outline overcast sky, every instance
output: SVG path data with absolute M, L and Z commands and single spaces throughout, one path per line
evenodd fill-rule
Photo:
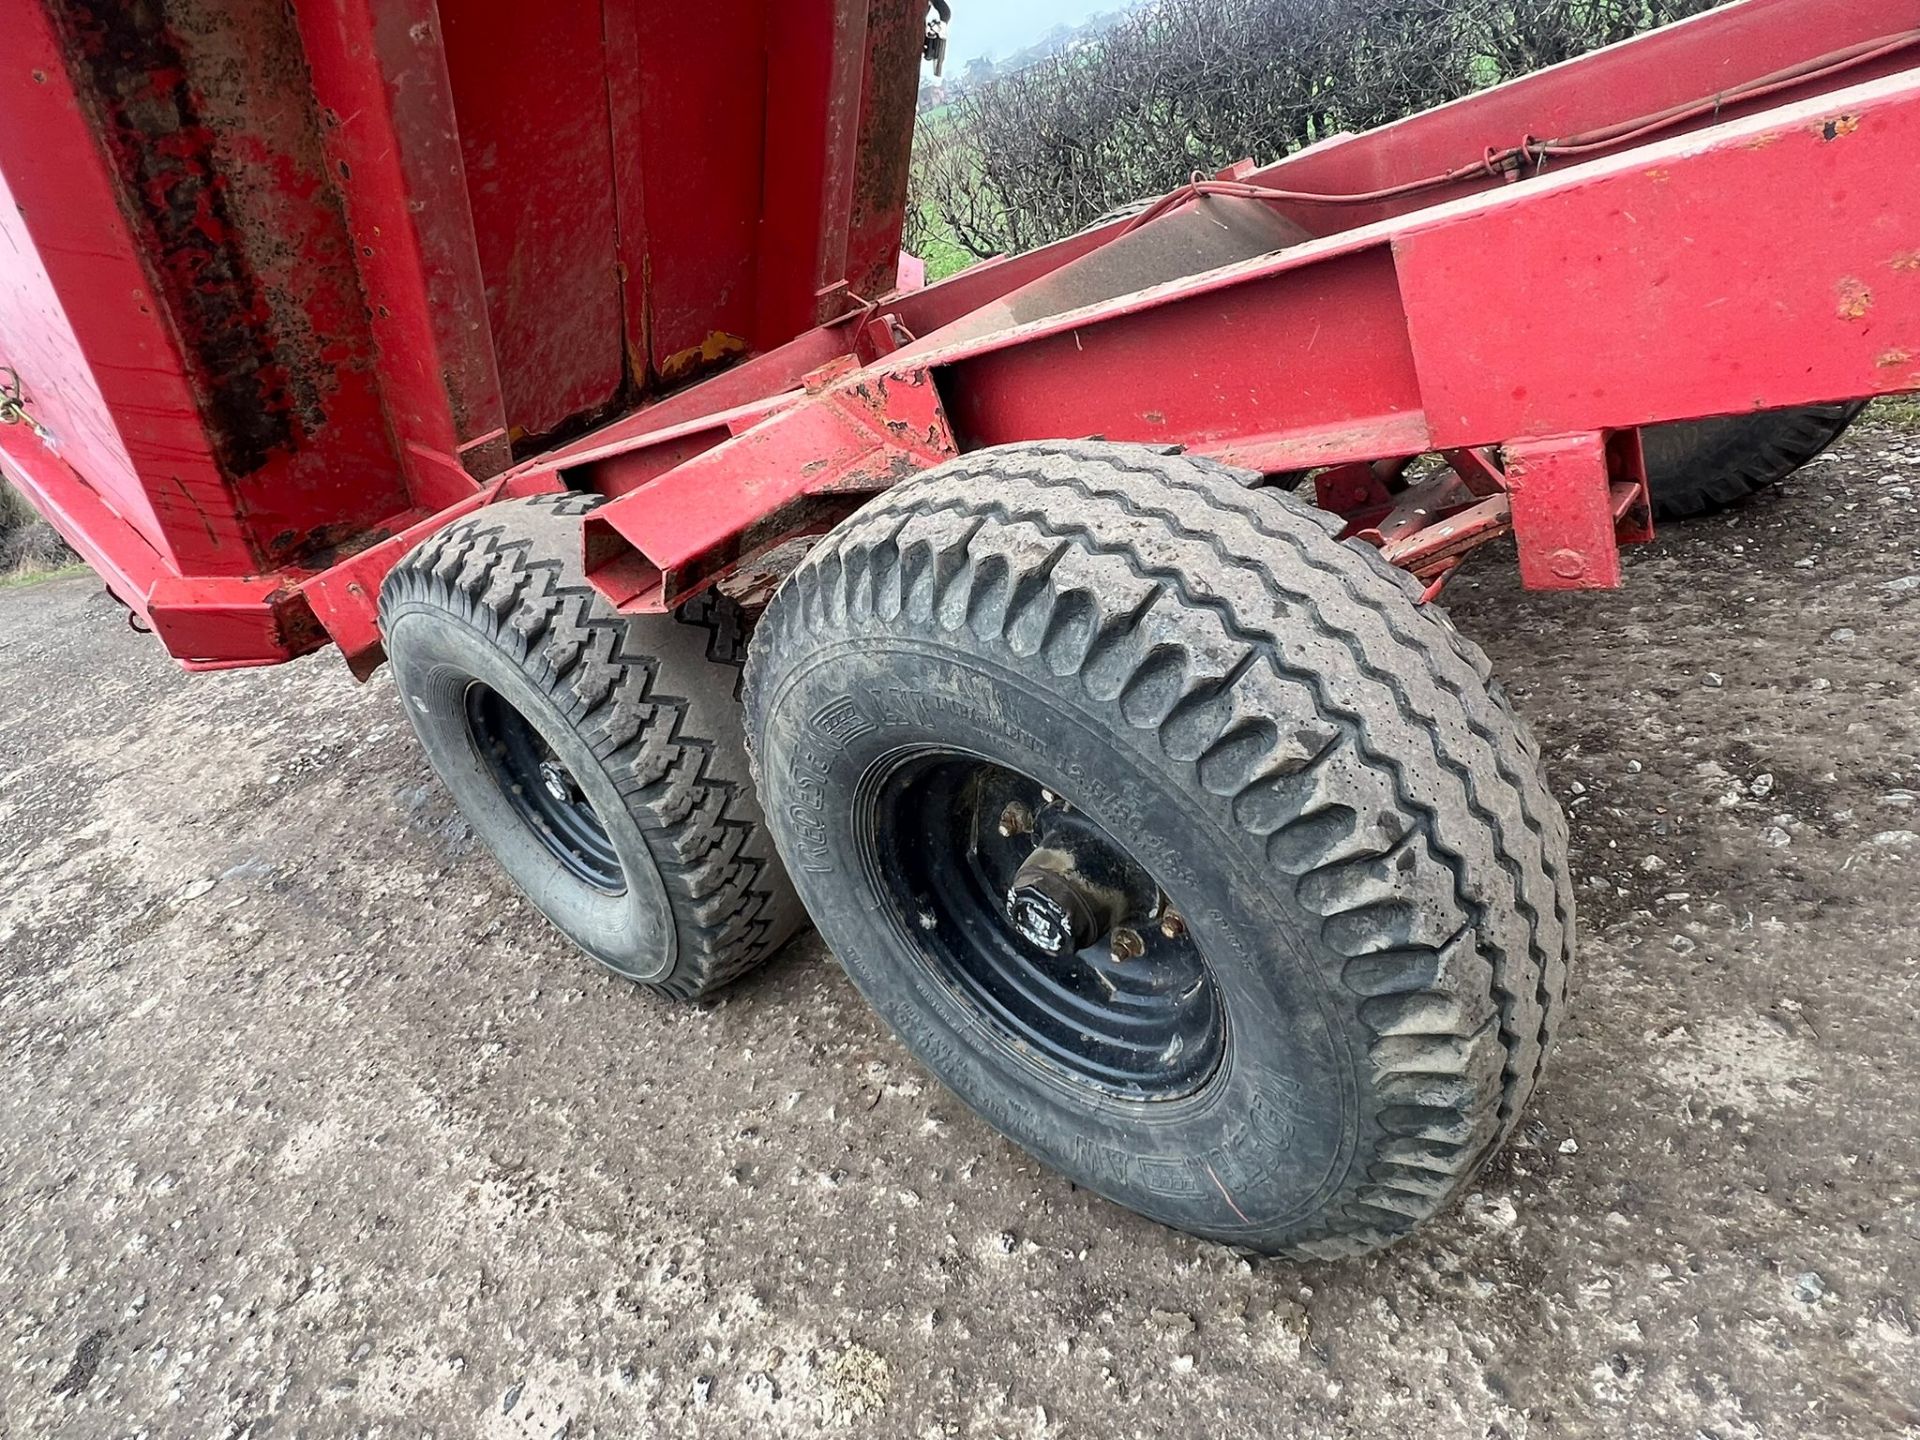
M 953 16 L 949 38 L 949 70 L 958 70 L 973 58 L 984 55 L 1000 58 L 1035 42 L 1057 24 L 1077 25 L 1095 13 L 1125 8 L 1130 0 L 950 0 Z

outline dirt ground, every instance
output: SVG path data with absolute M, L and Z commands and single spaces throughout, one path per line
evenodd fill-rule
M 1451 598 L 1532 719 L 1572 818 L 1585 932 L 1572 1017 L 1522 1131 L 1465 1204 L 1403 1247 L 1367 1262 L 1300 1268 L 1185 1239 L 1078 1192 L 1004 1143 L 915 1069 L 811 935 L 711 1006 L 660 1003 L 577 960 L 493 869 L 428 773 L 383 676 L 359 688 L 330 653 L 271 671 L 184 676 L 83 577 L 0 592 L 0 1425 L 5 1436 L 755 1436 L 833 1430 L 879 1436 L 1831 1437 L 1920 1433 L 1920 695 L 1920 551 L 1912 530 L 1920 429 L 1867 424 L 1796 482 L 1733 516 L 1676 528 L 1630 557 L 1629 587 L 1609 596 L 1524 596 L 1504 555 L 1484 556 Z

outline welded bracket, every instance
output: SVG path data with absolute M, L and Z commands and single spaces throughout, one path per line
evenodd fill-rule
M 1649 541 L 1653 536 L 1643 456 L 1637 429 L 1510 441 L 1504 447 L 1504 476 L 1523 584 L 1531 590 L 1617 589 L 1621 582 L 1619 544 Z
M 584 523 L 587 578 L 625 613 L 655 613 L 673 609 L 717 580 L 787 541 L 831 527 L 869 496 L 959 453 L 931 372 L 917 368 L 898 372 L 824 376 L 817 389 L 810 376 L 807 399 L 779 411 L 590 514 Z

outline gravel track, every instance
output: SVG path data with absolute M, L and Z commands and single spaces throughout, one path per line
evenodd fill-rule
M 810 931 L 720 1000 L 694 1008 L 656 1000 L 575 958 L 490 865 L 427 772 L 384 675 L 357 687 L 330 653 L 270 671 L 185 676 L 84 577 L 0 590 L 0 1034 L 9 1082 L 0 1138 L 0 1434 L 588 1436 L 1350 1436 L 1887 1436 L 1920 1430 L 1920 551 L 1912 528 L 1920 433 L 1871 416 L 1802 476 L 1731 515 L 1675 528 L 1629 557 L 1627 589 L 1604 596 L 1525 596 L 1502 553 L 1481 557 L 1448 597 L 1532 724 L 1571 824 L 1583 930 L 1567 1021 L 1521 1127 L 1467 1202 L 1381 1258 L 1315 1266 L 1256 1260 L 1159 1229 L 1072 1188 L 1001 1141 L 928 1080 L 882 1030 Z

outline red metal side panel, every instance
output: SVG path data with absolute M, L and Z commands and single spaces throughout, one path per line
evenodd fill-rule
M 627 267 L 641 266 L 646 316 L 645 356 L 652 371 L 670 383 L 689 378 L 706 364 L 754 344 L 769 345 L 791 336 L 755 334 L 755 272 L 760 249 L 791 243 L 795 227 L 812 223 L 811 215 L 769 214 L 762 226 L 762 189 L 769 75 L 766 0 L 707 0 L 695 5 L 612 0 L 631 12 L 632 51 L 612 54 L 611 66 L 636 68 L 640 80 L 631 95 L 639 113 L 615 118 L 616 129 L 637 146 L 646 227 L 644 237 L 629 237 Z
M 1327 193 L 1365 192 L 1453 169 L 1485 151 L 1610 125 L 1713 94 L 1845 47 L 1920 24 L 1920 0 L 1743 0 L 1358 135 L 1337 137 L 1251 174 L 1252 181 L 1282 188 Z M 1490 177 L 1463 182 L 1452 190 L 1370 205 L 1283 207 L 1284 213 L 1317 235 L 1355 227 L 1502 183 Z M 1792 97 L 1781 95 L 1708 115 L 1695 123 L 1702 126 Z M 1859 72 L 1856 79 L 1892 72 L 1908 62 L 1897 54 Z
M 6 50 L 0 54 L 0 165 L 10 189 L 9 223 L 28 234 L 51 292 L 32 311 L 43 319 L 62 309 L 71 341 L 57 332 L 36 334 L 34 316 L 5 339 L 10 352 L 28 360 L 37 348 L 59 367 L 44 377 L 16 358 L 26 390 L 36 401 L 56 391 L 78 398 L 91 434 L 85 448 L 62 451 L 75 466 L 102 458 L 103 468 L 83 475 L 100 505 L 78 495 L 68 512 L 95 523 L 115 517 L 95 539 L 123 596 L 145 590 L 144 575 L 157 559 L 176 568 L 246 564 L 249 553 L 230 494 L 215 464 L 180 355 L 140 256 L 140 246 L 118 207 L 114 181 L 67 70 L 61 41 L 40 6 L 20 6 L 8 22 Z M 120 455 L 100 431 L 103 419 L 118 432 Z M 84 397 L 96 387 L 108 411 L 104 417 Z M 69 438 L 49 422 L 55 447 L 68 447 Z
M 453 105 L 507 419 L 514 439 L 553 433 L 620 402 L 681 383 L 750 349 L 767 349 L 848 308 L 847 291 L 873 296 L 892 288 L 924 12 L 918 0 L 717 0 L 699 7 L 616 0 L 544 10 L 493 0 L 472 0 L 440 11 Z
M 216 7 L 177 2 L 164 6 L 179 59 L 178 129 L 163 122 L 116 138 L 115 145 L 184 151 L 179 171 L 147 161 L 135 171 L 149 189 L 203 177 L 207 193 L 195 200 L 195 227 L 228 226 L 226 244 L 184 249 L 172 242 L 159 263 L 207 416 L 255 546 L 268 566 L 305 560 L 405 509 L 407 501 L 378 388 L 374 345 L 355 265 L 353 243 L 333 193 L 298 33 L 284 0 L 228 0 Z M 252 468 L 244 446 L 223 454 L 222 439 L 238 430 L 231 407 L 257 405 L 272 419 L 260 434 L 261 462 Z M 151 239 L 174 242 L 166 210 L 148 200 Z M 235 393 L 227 388 L 234 373 L 258 378 Z M 98 43 L 117 44 L 120 35 L 109 26 Z M 167 63 L 164 34 L 155 63 Z
M 210 7 L 187 4 L 118 5 L 99 0 L 63 0 L 50 6 L 64 61 L 117 184 L 118 198 L 163 306 L 193 393 L 192 443 L 210 446 L 220 474 L 207 485 L 171 475 L 172 454 L 134 455 L 150 497 L 182 483 L 211 541 L 223 508 L 238 513 L 243 542 L 188 568 L 227 576 L 301 560 L 379 522 L 406 504 L 372 372 L 373 348 L 347 233 L 331 195 L 296 31 L 279 0 L 236 0 Z M 89 302 L 124 308 L 124 289 Z M 175 549 L 186 544 L 182 526 L 172 527 Z
M 22 375 L 30 414 L 49 432 L 52 450 L 91 481 L 94 488 L 142 534 L 157 541 L 158 526 L 110 411 L 33 241 L 4 173 L 0 173 L 0 362 Z M 0 436 L 20 449 L 41 444 L 25 427 Z
M 1920 114 L 1910 75 L 1854 88 L 1717 130 L 1712 149 L 1663 158 L 1661 147 L 1593 164 L 1507 208 L 1497 232 L 1472 211 L 1420 220 L 1395 242 L 1402 288 L 1436 445 L 1630 426 L 1678 415 L 1780 407 L 1920 386 L 1920 189 L 1911 182 L 1911 157 L 1920 153 Z M 1783 176 L 1797 189 L 1791 217 L 1776 225 L 1766 219 L 1781 203 Z
M 549 433 L 573 417 L 599 409 L 618 398 L 625 374 L 623 307 L 617 261 L 613 148 L 608 119 L 608 58 L 599 4 L 528 5 L 517 0 L 463 0 L 440 11 L 494 345 L 510 429 L 517 436 Z

